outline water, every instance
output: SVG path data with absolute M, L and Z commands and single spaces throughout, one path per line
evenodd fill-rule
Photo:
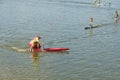
M 82 0 L 18 0 L 0 0 L 0 80 L 120 80 L 120 53 L 119 55 L 120 49 L 120 23 L 114 25 L 113 19 L 114 11 L 117 10 L 120 12 L 119 0 L 111 0 L 112 5 L 108 7 L 107 0 L 102 0 L 102 5 L 99 7 L 92 4 L 93 0 L 86 0 L 88 1 Z M 45 37 L 40 41 L 44 42 L 44 47 L 68 47 L 71 49 L 67 52 L 42 53 L 32 55 L 26 53 L 18 52 L 12 49 L 12 47 L 16 47 L 22 49 L 28 49 L 27 44 L 35 35 L 41 35 Z M 84 30 L 84 27 L 88 26 L 90 17 L 94 17 L 94 23 L 104 25 L 99 28 L 93 29 L 92 31 L 88 30 Z

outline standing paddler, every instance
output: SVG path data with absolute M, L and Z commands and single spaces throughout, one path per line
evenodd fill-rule
M 117 23 L 119 19 L 119 15 L 117 9 L 115 12 L 114 19 L 115 23 Z
M 89 21 L 90 29 L 92 29 L 93 25 L 93 18 L 91 17 Z

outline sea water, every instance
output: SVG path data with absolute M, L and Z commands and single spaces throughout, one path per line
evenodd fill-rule
M 113 19 L 116 9 L 120 14 L 120 9 L 119 0 L 101 0 L 101 6 L 93 5 L 93 0 L 0 0 L 0 80 L 120 80 L 120 53 L 119 55 L 120 49 L 120 21 L 116 25 Z M 42 48 L 53 47 L 67 47 L 71 50 L 64 52 L 52 52 L 42 53 L 44 52 L 38 53 L 29 53 L 19 52 L 13 49 L 14 48 L 21 49 L 25 49 L 24 50 L 29 48 L 27 44 L 35 35 L 45 36 L 40 40 L 42 43 Z M 94 20 L 94 24 L 102 25 L 101 27 L 90 30 L 85 30 L 84 27 L 89 27 L 89 19 L 91 16 Z M 109 5 L 109 1 L 112 3 Z

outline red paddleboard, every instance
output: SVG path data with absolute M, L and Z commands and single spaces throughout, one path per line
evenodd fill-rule
M 19 52 L 50 52 L 63 51 L 69 50 L 69 48 L 44 48 L 43 50 L 39 49 L 33 49 L 35 50 L 27 49 L 28 50 L 24 49 L 20 49 L 16 47 L 13 47 L 11 48 Z
M 44 48 L 43 50 L 37 49 L 35 49 L 31 52 L 52 52 L 61 51 L 65 51 L 70 49 L 68 48 Z
M 47 52 L 60 51 L 65 51 L 70 49 L 68 48 L 45 48 L 43 49 Z

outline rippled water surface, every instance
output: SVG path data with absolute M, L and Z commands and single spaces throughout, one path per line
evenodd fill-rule
M 100 6 L 96 6 L 92 4 L 93 0 L 0 0 L 0 80 L 120 80 L 120 25 L 119 21 L 116 25 L 113 20 L 115 9 L 120 13 L 120 9 L 119 0 L 111 0 L 111 5 L 107 4 L 109 0 L 102 0 Z M 71 49 L 65 52 L 39 53 L 30 54 L 22 52 L 19 52 L 13 49 L 14 47 L 22 50 L 28 48 L 27 44 L 35 35 L 41 35 L 45 37 L 40 41 L 44 43 L 42 46 L 45 47 L 67 47 Z M 99 24 L 101 26 L 92 30 L 87 30 L 83 29 L 89 25 L 89 20 L 90 16 L 94 18 L 94 24 Z

